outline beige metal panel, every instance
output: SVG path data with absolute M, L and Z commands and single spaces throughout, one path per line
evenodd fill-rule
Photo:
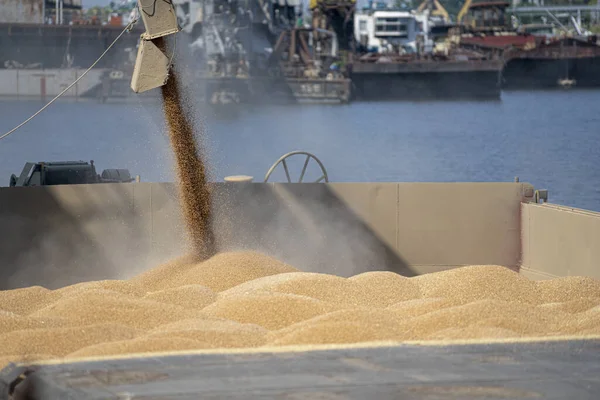
M 146 30 L 144 37 L 148 39 L 153 39 L 178 32 L 179 29 L 175 12 L 172 2 L 151 0 L 138 0 L 138 3 L 142 18 Z
M 561 276 L 587 276 L 600 278 L 600 226 L 600 213 L 547 204 L 532 204 L 523 204 L 525 220 L 523 222 L 524 238 L 525 242 L 524 246 L 523 267 L 539 274 Z
M 63 209 L 77 219 L 81 231 L 94 241 L 96 246 L 108 254 L 114 252 L 114 240 L 118 237 L 128 238 L 133 232 L 137 233 L 136 223 L 133 212 L 134 207 L 133 192 L 133 186 L 125 184 L 113 185 L 80 185 L 48 186 L 47 190 L 56 200 Z
M 79 243 L 84 236 L 79 233 L 77 223 L 43 187 L 34 187 L 30 188 L 0 188 L 0 222 L 3 234 L 0 238 L 0 289 L 22 287 L 45 282 L 52 283 L 60 272 L 73 274 L 77 272 L 64 265 L 71 260 L 82 256 L 81 247 L 69 246 L 68 243 Z
M 175 185 L 170 183 L 151 183 L 151 190 L 152 223 L 151 228 L 152 245 L 153 255 L 158 263 L 187 252 L 187 243 L 185 235 L 185 229 L 178 206 L 178 200 L 177 189 Z
M 65 211 L 75 218 L 78 230 L 95 249 L 96 254 L 101 254 L 103 261 L 102 265 L 98 264 L 93 260 L 87 261 L 88 265 L 80 264 L 78 260 L 73 260 L 81 268 L 93 268 L 97 270 L 95 276 L 125 277 L 141 263 L 150 249 L 144 218 L 137 213 L 134 204 L 134 194 L 135 186 L 128 184 L 119 184 L 101 185 L 94 184 L 90 185 L 80 185 L 50 186 L 46 188 Z M 71 245 L 78 246 L 77 241 Z
M 130 247 L 131 238 L 142 238 L 145 234 L 144 228 L 138 225 L 139 219 L 135 218 L 132 198 L 133 186 L 123 184 L 109 185 L 54 186 L 22 188 L 5 188 L 0 191 L 0 221 L 7 232 L 11 232 L 11 236 L 4 236 L 0 264 L 4 266 L 1 272 L 1 284 L 13 287 L 41 284 L 51 287 L 56 287 L 87 279 L 104 279 L 117 276 L 124 267 L 131 264 L 147 249 L 138 249 Z
M 390 270 L 406 275 L 414 275 L 406 263 L 395 251 L 395 225 L 397 184 L 361 183 L 338 183 L 336 184 L 277 184 L 273 185 L 278 207 L 273 211 L 274 216 L 271 222 L 263 228 L 270 233 L 277 245 L 275 254 L 302 270 L 330 273 L 346 276 L 373 270 Z
M 513 267 L 519 265 L 520 251 L 520 223 L 519 216 L 525 185 L 520 183 L 400 183 L 399 188 L 398 239 L 398 252 L 412 265 L 456 265 L 495 264 Z
M 355 213 L 363 222 L 367 224 L 374 234 L 382 240 L 388 246 L 395 249 L 397 245 L 397 227 L 396 223 L 398 210 L 398 183 L 375 183 L 371 184 L 341 183 L 333 183 L 328 185 L 334 194 L 336 194 L 346 206 Z
M 521 266 L 519 269 L 519 273 L 524 276 L 531 280 L 545 280 L 557 278 L 560 276 L 556 275 L 545 273 L 541 271 L 530 269 L 526 267 Z
M 141 40 L 139 46 L 136 60 L 132 76 L 131 87 L 134 92 L 139 93 L 147 91 L 164 85 L 168 78 L 170 57 L 152 41 L 148 40 Z
M 286 204 L 276 196 L 273 184 L 235 183 L 216 183 L 212 185 L 213 224 L 219 248 L 223 250 L 255 249 L 279 255 L 278 250 L 282 252 L 283 246 L 302 231 L 292 220 L 293 216 L 289 211 Z
M 140 272 L 154 265 L 154 249 L 152 241 L 152 183 L 140 183 L 132 186 L 132 212 L 136 227 L 136 236 L 127 240 L 126 245 L 131 254 L 135 254 L 136 258 L 129 260 L 127 265 L 120 266 L 117 277 L 121 279 L 127 279 Z
M 411 265 L 410 267 L 416 275 L 422 275 L 424 274 L 440 272 L 456 268 L 462 267 L 465 265 Z
M 519 218 L 522 184 L 376 183 L 328 184 L 222 184 L 213 184 L 217 236 L 224 250 L 253 249 L 264 251 L 304 270 L 331 273 L 347 276 L 371 270 L 391 270 L 407 275 L 430 272 L 467 264 L 497 264 L 515 266 L 520 255 Z M 42 282 L 50 286 L 86 279 L 123 277 L 181 254 L 185 251 L 185 228 L 182 223 L 174 184 L 138 183 L 0 189 L 0 221 L 11 235 L 0 241 L 0 265 L 8 266 L 1 271 L 4 283 L 12 276 L 12 287 Z
M 122 218 L 127 218 L 132 214 L 133 206 L 133 185 L 125 184 L 115 184 L 101 185 L 92 184 L 88 185 L 69 185 L 47 186 L 45 188 L 57 201 L 67 211 L 79 217 L 84 217 L 92 210 L 96 210 L 106 217 L 106 220 L 97 222 L 105 222 Z M 92 217 L 90 222 L 96 222 Z
M 523 266 L 529 265 L 530 249 L 530 227 L 528 222 L 530 218 L 530 207 L 525 207 L 526 203 L 521 203 L 521 230 L 520 234 L 521 246 L 521 269 L 523 269 Z

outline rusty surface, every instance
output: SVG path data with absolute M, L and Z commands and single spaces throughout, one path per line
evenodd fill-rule
M 9 23 L 42 23 L 43 21 L 44 0 L 0 0 L 0 22 Z
M 592 43 L 571 38 L 559 38 L 546 43 L 540 43 L 534 47 L 517 48 L 507 52 L 505 58 L 509 59 L 514 58 L 556 59 L 591 58 L 600 57 L 600 47 Z
M 473 4 L 468 8 L 471 9 L 490 8 L 495 7 L 506 8 L 510 6 L 510 3 L 505 1 L 489 1 L 487 2 L 481 2 Z
M 462 37 L 461 40 L 461 44 L 476 45 L 481 47 L 500 48 L 505 48 L 513 46 L 518 47 L 522 47 L 528 44 L 533 43 L 540 42 L 542 38 L 537 38 L 532 35 L 510 35 L 490 36 L 484 36 Z

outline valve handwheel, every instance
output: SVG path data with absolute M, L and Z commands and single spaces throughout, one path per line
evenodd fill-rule
M 294 151 L 284 155 L 277 160 L 271 167 L 268 171 L 263 182 L 267 183 L 271 175 L 280 163 L 282 164 L 285 172 L 288 184 L 292 182 L 287 162 L 286 160 L 291 157 L 297 155 L 302 155 L 306 156 L 305 160 L 299 179 L 297 183 L 302 183 L 305 175 L 306 171 L 311 159 L 314 159 L 322 171 L 322 175 L 313 183 L 318 183 L 322 181 L 329 182 L 327 173 L 325 168 L 321 161 L 317 157 L 310 153 L 302 151 Z

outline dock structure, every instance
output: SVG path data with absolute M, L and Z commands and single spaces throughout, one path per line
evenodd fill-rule
M 309 5 L 313 19 L 311 25 L 306 24 L 297 0 L 281 3 L 264 0 L 250 0 L 244 3 L 232 3 L 222 0 L 207 0 L 201 4 L 182 1 L 173 3 L 183 35 L 188 35 L 190 46 L 178 45 L 178 51 L 189 53 L 186 59 L 194 69 L 188 75 L 196 81 L 201 97 L 215 104 L 244 102 L 269 103 L 318 101 L 345 103 L 351 99 L 396 100 L 427 98 L 499 98 L 501 90 L 507 88 L 559 88 L 561 81 L 573 81 L 577 87 L 600 86 L 596 71 L 600 58 L 597 36 L 586 36 L 581 26 L 581 13 L 589 13 L 600 20 L 600 6 L 560 6 L 516 7 L 505 1 L 476 3 L 465 9 L 465 24 L 451 25 L 431 17 L 431 10 L 420 7 L 416 13 L 398 9 L 376 7 L 357 10 L 355 0 L 312 0 Z M 124 27 L 117 24 L 99 25 L 97 20 L 84 24 L 66 25 L 70 17 L 66 16 L 62 24 L 0 22 L 0 96 L 4 98 L 45 98 L 56 94 L 89 67 Z M 139 24 L 134 30 L 125 34 L 89 76 L 64 96 L 105 100 L 126 98 L 138 39 L 143 30 Z M 551 40 L 546 34 L 516 31 L 505 14 L 549 14 L 557 22 L 561 12 L 577 13 L 568 20 L 576 27 L 579 37 L 564 39 L 562 44 L 541 42 Z M 50 0 L 36 0 L 43 15 L 57 15 L 57 9 L 47 6 Z M 55 3 L 68 9 L 77 6 L 79 0 L 63 0 Z M 498 60 L 504 60 L 504 65 L 498 66 Z M 1 0 L 12 4 L 14 0 Z
M 515 14 L 532 14 L 552 12 L 600 12 L 600 2 L 596 5 L 578 5 L 556 6 L 540 6 L 518 7 L 512 7 L 508 9 L 509 12 Z
M 510 13 L 517 16 L 522 15 L 539 15 L 550 16 L 557 24 L 563 28 L 565 28 L 556 16 L 560 13 L 567 13 L 575 28 L 578 33 L 581 34 L 582 18 L 582 14 L 589 14 L 591 21 L 596 23 L 600 22 L 600 1 L 595 5 L 574 5 L 574 4 L 559 6 L 550 6 L 542 5 L 536 6 L 512 7 L 507 10 Z

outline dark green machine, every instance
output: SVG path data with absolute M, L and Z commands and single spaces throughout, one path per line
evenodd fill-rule
M 139 181 L 139 176 L 135 178 L 131 178 L 130 172 L 126 169 L 107 169 L 103 170 L 101 175 L 97 174 L 93 159 L 89 162 L 81 161 L 39 162 L 27 162 L 19 176 L 12 174 L 10 178 L 9 187 L 26 186 L 66 185 L 79 184 L 114 183 L 123 183 Z

